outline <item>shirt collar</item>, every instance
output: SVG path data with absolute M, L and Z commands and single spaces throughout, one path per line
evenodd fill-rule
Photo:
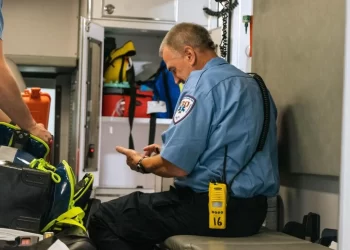
M 222 58 L 220 57 L 217 57 L 213 58 L 207 62 L 203 69 L 204 70 L 206 70 L 212 67 L 223 64 L 227 64 L 228 62 Z
M 204 71 L 210 68 L 215 66 L 224 64 L 228 64 L 228 62 L 222 58 L 220 57 L 217 57 L 213 58 L 206 63 L 202 70 L 198 70 L 200 71 Z M 189 80 L 194 73 L 195 72 L 199 72 L 197 71 L 193 71 L 193 73 L 192 71 L 187 79 L 184 83 L 185 87 L 187 85 L 188 87 L 188 84 Z

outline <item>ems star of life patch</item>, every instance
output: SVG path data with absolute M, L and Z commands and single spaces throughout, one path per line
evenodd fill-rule
M 182 98 L 182 99 L 173 117 L 173 120 L 175 124 L 179 122 L 185 118 L 191 111 L 193 108 L 195 104 L 196 100 L 194 97 L 187 95 Z

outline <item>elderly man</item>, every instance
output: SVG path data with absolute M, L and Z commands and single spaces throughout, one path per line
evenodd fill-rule
M 52 135 L 46 130 L 42 124 L 37 124 L 34 120 L 28 108 L 24 102 L 22 98 L 19 90 L 14 78 L 9 69 L 5 60 L 3 49 L 3 43 L 2 36 L 4 25 L 4 21 L 2 12 L 3 0 L 0 0 L 0 122 L 10 122 L 11 120 L 23 129 L 40 138 L 46 142 L 48 142 L 52 139 Z
M 91 220 L 90 235 L 99 250 L 116 249 L 151 249 L 154 244 L 161 242 L 168 237 L 180 234 L 228 237 L 247 236 L 257 233 L 265 218 L 267 210 L 267 197 L 276 195 L 279 189 L 279 179 L 277 163 L 276 109 L 271 97 L 266 98 L 272 107 L 269 114 L 267 137 L 263 150 L 256 152 L 262 129 L 264 117 L 263 100 L 258 84 L 253 78 L 227 63 L 224 59 L 217 57 L 212 39 L 206 29 L 198 25 L 187 23 L 180 23 L 172 28 L 165 37 L 160 47 L 160 54 L 177 82 L 185 82 L 184 87 L 175 110 L 172 123 L 162 136 L 163 146 L 151 145 L 145 147 L 145 154 L 121 147 L 115 148 L 118 152 L 124 154 L 131 169 L 143 173 L 150 173 L 163 177 L 175 177 L 174 187 L 170 191 L 148 194 L 137 192 L 102 204 Z M 226 229 L 215 229 L 209 227 L 208 188 L 211 182 L 223 182 L 223 175 L 228 189 Z

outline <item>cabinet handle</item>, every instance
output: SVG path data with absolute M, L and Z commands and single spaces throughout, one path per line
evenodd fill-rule
M 113 14 L 114 10 L 115 10 L 115 6 L 111 4 L 107 4 L 104 8 L 105 11 L 109 14 Z

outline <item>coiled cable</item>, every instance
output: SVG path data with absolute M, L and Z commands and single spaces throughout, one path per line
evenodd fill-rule
M 257 146 L 256 150 L 248 161 L 234 176 L 231 180 L 228 186 L 230 191 L 235 178 L 249 165 L 249 164 L 256 154 L 257 152 L 262 151 L 266 141 L 269 129 L 270 121 L 270 102 L 268 90 L 263 80 L 258 74 L 254 73 L 249 73 L 255 80 L 257 82 L 261 92 L 263 101 L 263 108 L 264 114 L 262 130 L 260 136 Z
M 220 44 L 220 48 L 221 56 L 226 59 L 228 47 L 228 39 L 227 35 L 228 31 L 227 25 L 228 21 L 228 13 L 229 12 L 225 11 L 222 17 L 222 39 Z M 227 9 L 229 4 L 228 0 L 226 3 L 225 1 L 224 9 Z
M 216 0 L 216 2 L 219 2 L 223 7 L 221 11 L 213 11 L 206 7 L 204 8 L 203 9 L 205 13 L 211 16 L 215 16 L 219 18 L 222 17 L 223 22 L 222 27 L 222 39 L 220 44 L 220 48 L 221 56 L 226 59 L 228 48 L 228 20 L 229 15 L 238 5 L 238 0 L 234 0 L 233 4 L 230 0 Z

